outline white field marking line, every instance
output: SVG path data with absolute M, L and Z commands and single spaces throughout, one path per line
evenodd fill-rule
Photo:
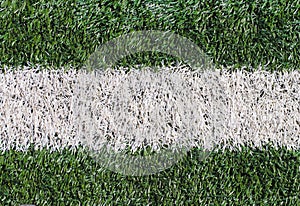
M 266 143 L 273 143 L 279 147 L 284 146 L 290 149 L 300 149 L 300 71 L 294 71 L 279 73 L 271 73 L 260 70 L 253 72 L 248 72 L 241 70 L 230 73 L 228 70 L 206 71 L 198 75 L 194 75 L 190 72 L 185 70 L 173 72 L 173 68 L 165 68 L 158 74 L 147 72 L 120 72 L 112 71 L 98 75 L 74 70 L 45 70 L 41 72 L 30 68 L 14 71 L 7 69 L 6 73 L 0 73 L 0 150 L 7 150 L 15 146 L 18 150 L 27 149 L 31 143 L 38 148 L 48 148 L 54 150 L 69 146 L 74 147 L 88 142 L 100 148 L 105 142 L 117 149 L 123 149 L 129 145 L 133 151 L 140 147 L 148 145 L 155 149 L 159 149 L 163 145 L 180 144 L 210 148 L 214 146 L 232 149 L 247 145 L 259 147 Z

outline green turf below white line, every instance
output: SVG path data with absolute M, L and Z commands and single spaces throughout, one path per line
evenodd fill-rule
M 268 143 L 293 149 L 300 149 L 300 71 L 278 72 L 272 73 L 260 70 L 249 72 L 242 70 L 233 71 L 225 70 L 194 72 L 184 69 L 162 68 L 160 72 L 131 70 L 130 72 L 111 70 L 91 73 L 81 70 L 38 70 L 30 68 L 24 68 L 20 70 L 10 70 L 6 68 L 6 73 L 0 73 L 0 150 L 6 150 L 13 148 L 20 150 L 28 148 L 30 144 L 34 144 L 37 148 L 47 148 L 55 150 L 69 146 L 75 147 L 83 144 L 93 147 L 100 147 L 108 143 L 114 150 L 121 150 L 129 146 L 133 152 L 148 145 L 154 150 L 159 150 L 162 146 L 181 145 L 192 147 L 217 148 L 222 149 L 226 148 L 233 149 L 247 145 L 258 147 Z

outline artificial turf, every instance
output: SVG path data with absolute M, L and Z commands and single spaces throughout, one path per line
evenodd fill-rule
M 0 65 L 8 65 L 12 66 L 41 64 L 57 67 L 71 65 L 79 67 L 85 62 L 98 46 L 123 34 L 138 30 L 149 30 L 172 31 L 191 40 L 201 48 L 214 62 L 216 66 L 233 66 L 237 68 L 251 65 L 254 69 L 261 65 L 266 65 L 268 70 L 299 69 L 299 51 L 300 25 L 299 0 L 292 1 L 286 0 L 216 0 L 199 1 L 195 0 L 181 0 L 177 1 L 171 0 L 149 0 L 145 1 L 135 0 L 124 1 L 114 0 L 3 0 L 0 4 L 0 56 L 1 54 Z M 132 65 L 142 61 L 150 65 L 160 64 L 162 60 L 166 62 L 174 62 L 172 58 L 158 53 L 150 54 L 143 53 L 119 62 L 121 66 Z
M 101 167 L 83 148 L 72 150 L 65 149 L 51 153 L 45 149 L 38 151 L 32 148 L 25 152 L 10 150 L 0 155 L 0 199 L 1 205 L 33 204 L 39 205 L 299 205 L 300 177 L 300 152 L 287 150 L 283 148 L 278 150 L 266 145 L 263 150 L 244 147 L 241 151 L 214 151 L 204 159 L 200 158 L 202 152 L 198 149 L 193 149 L 179 162 L 163 172 L 147 176 L 126 176 L 113 172 Z
M 250 65 L 254 68 L 265 64 L 271 70 L 299 69 L 299 48 L 300 30 L 299 1 L 279 0 L 202 1 L 191 0 L 187 1 L 165 1 L 155 0 L 151 1 L 71 0 L 23 0 L 3 0 L 0 4 L 0 66 L 34 65 L 39 64 L 58 68 L 66 65 L 81 66 L 97 46 L 125 33 L 137 30 L 151 30 L 173 31 L 192 40 L 212 58 L 216 66 L 233 66 L 237 68 Z M 51 152 L 45 149 L 40 151 L 30 150 L 26 152 L 18 152 L 14 150 L 4 151 L 0 156 L 0 205 L 14 205 L 25 204 L 46 205 L 300 205 L 300 151 L 277 149 L 267 146 L 262 150 L 244 147 L 242 151 L 217 151 L 211 154 L 204 160 L 199 161 L 199 151 L 195 149 L 188 153 L 185 159 L 165 171 L 154 175 L 137 177 L 123 176 L 100 167 L 95 160 L 82 149 Z M 142 61 L 153 64 L 172 57 L 149 53 L 137 55 L 131 59 L 123 59 L 119 65 L 130 65 Z

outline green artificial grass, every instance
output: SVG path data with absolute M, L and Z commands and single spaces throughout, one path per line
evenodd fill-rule
M 171 31 L 188 38 L 198 45 L 214 62 L 216 66 L 232 66 L 236 68 L 249 65 L 256 69 L 259 65 L 266 65 L 269 70 L 284 70 L 299 69 L 299 60 L 300 18 L 299 9 L 300 1 L 276 0 L 226 0 L 189 1 L 153 0 L 144 1 L 136 0 L 123 1 L 111 0 L 3 0 L 0 4 L 0 66 L 23 66 L 42 65 L 57 68 L 64 66 L 74 66 L 80 68 L 98 46 L 118 36 L 137 30 L 152 30 Z M 125 176 L 109 171 L 101 167 L 84 149 L 72 150 L 65 149 L 59 152 L 51 152 L 45 149 L 37 152 L 31 148 L 28 152 L 7 151 L 0 154 L 0 205 L 17 205 L 22 204 L 49 205 L 300 205 L 300 152 L 266 147 L 262 150 L 245 148 L 241 151 L 216 151 L 200 162 L 198 149 L 192 150 L 184 160 L 164 171 L 155 175 L 137 177 Z M 156 52 L 144 52 L 121 59 L 117 65 L 124 66 L 140 64 L 160 65 L 163 59 L 167 64 L 178 60 L 174 57 Z
M 100 167 L 96 161 L 84 149 L 70 150 L 66 149 L 52 153 L 44 149 L 40 151 L 30 149 L 26 152 L 19 152 L 12 150 L 0 154 L 0 205 L 32 204 L 39 205 L 283 205 L 299 205 L 300 177 L 300 152 L 287 150 L 283 148 L 279 150 L 265 146 L 263 150 L 251 149 L 246 147 L 239 151 L 215 151 L 203 160 L 199 158 L 201 151 L 197 149 L 191 150 L 186 157 L 177 164 L 160 173 L 148 176 L 123 176 Z
M 1 57 L 0 65 L 7 65 L 11 66 L 37 64 L 41 64 L 59 67 L 66 65 L 71 65 L 80 67 L 95 50 L 97 46 L 123 34 L 138 30 L 152 30 L 171 31 L 188 38 L 199 46 L 206 54 L 212 58 L 216 66 L 232 66 L 236 67 L 249 66 L 256 68 L 260 65 L 267 65 L 268 70 L 299 69 L 299 50 L 300 27 L 299 0 L 294 1 L 284 0 L 241 0 L 237 1 L 229 0 L 225 1 L 218 0 L 198 1 L 194 0 L 180 1 L 169 0 L 165 1 L 157 0 L 142 1 L 138 0 L 121 1 L 117 0 L 30 0 L 19 1 L 15 0 L 2 0 L 0 6 L 0 53 Z M 166 58 L 157 53 L 137 55 L 129 60 L 120 60 L 120 65 L 132 65 L 143 60 L 146 65 L 160 64 L 163 57 L 168 62 L 175 62 L 170 56 Z

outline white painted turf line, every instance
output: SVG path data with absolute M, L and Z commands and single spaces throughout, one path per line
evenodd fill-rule
M 185 69 L 164 68 L 156 74 L 150 70 L 140 71 L 132 71 L 127 74 L 123 71 L 110 71 L 94 74 L 81 70 L 77 71 L 72 69 L 65 72 L 61 70 L 43 70 L 28 68 L 13 71 L 6 68 L 6 73 L 0 73 L 0 150 L 7 150 L 15 147 L 18 151 L 27 149 L 31 143 L 37 148 L 46 148 L 54 150 L 68 146 L 75 147 L 84 143 L 94 147 L 100 147 L 107 143 L 116 150 L 129 146 L 134 151 L 149 144 L 156 151 L 164 145 L 171 145 L 176 144 L 209 148 L 215 147 L 232 149 L 247 145 L 259 147 L 267 143 L 272 143 L 280 147 L 284 146 L 290 149 L 300 149 L 300 71 L 294 71 L 279 73 L 271 73 L 260 70 L 253 72 L 248 72 L 241 70 L 233 72 L 226 70 L 208 71 L 193 73 Z

